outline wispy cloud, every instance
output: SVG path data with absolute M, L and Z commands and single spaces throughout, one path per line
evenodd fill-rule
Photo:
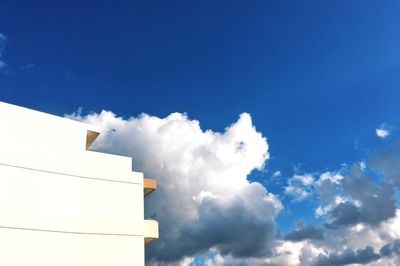
M 311 195 L 312 193 L 312 185 L 314 184 L 314 180 L 312 174 L 306 174 L 302 175 L 295 175 L 291 178 L 288 180 L 288 184 L 287 185 L 284 189 L 285 194 L 293 198 L 294 201 L 301 201 L 305 199 Z
M 33 63 L 29 63 L 27 64 L 22 65 L 19 67 L 23 70 L 32 69 L 35 65 Z
M 0 70 L 6 67 L 6 63 L 3 60 L 3 54 L 5 47 L 5 45 L 7 38 L 3 33 L 0 33 Z
M 274 178 L 282 176 L 282 175 L 281 171 L 278 170 L 274 172 L 272 176 Z
M 299 181 L 302 185 L 307 186 L 312 185 L 314 181 L 314 180 L 311 174 L 307 174 L 305 175 L 294 175 L 293 177 L 294 179 Z

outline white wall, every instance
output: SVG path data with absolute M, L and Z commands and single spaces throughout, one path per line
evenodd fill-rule
M 144 264 L 143 174 L 131 171 L 131 158 L 88 151 L 85 150 L 87 130 L 97 131 L 86 125 L 73 121 L 11 105 L 0 102 L 0 266 L 19 266 L 36 265 L 41 266 L 78 265 L 87 266 L 124 265 L 139 266 Z

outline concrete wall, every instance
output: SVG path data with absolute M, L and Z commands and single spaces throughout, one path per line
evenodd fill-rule
M 131 171 L 131 158 L 94 152 L 85 150 L 87 130 L 96 131 L 97 129 L 74 121 L 7 104 L 0 102 L 0 266 L 19 266 L 36 265 L 40 266 L 83 265 L 88 266 L 122 265 L 140 266 L 144 263 L 143 174 Z

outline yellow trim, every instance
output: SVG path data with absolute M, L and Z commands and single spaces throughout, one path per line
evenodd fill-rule
M 99 132 L 91 131 L 92 130 L 87 130 L 86 143 L 86 148 L 87 150 L 99 135 L 100 134 Z
M 153 179 L 144 178 L 143 184 L 144 190 L 144 196 L 146 196 L 152 192 L 157 189 L 157 181 Z

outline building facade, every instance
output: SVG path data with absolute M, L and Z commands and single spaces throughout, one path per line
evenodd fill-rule
M 75 121 L 0 102 L 0 266 L 69 266 L 73 265 L 86 266 L 140 266 L 145 264 L 144 245 L 158 238 L 158 222 L 144 219 L 144 197 L 156 189 L 157 183 L 150 179 L 144 179 L 142 173 L 132 171 L 132 161 L 130 157 L 95 152 L 88 149 L 100 132 L 97 128 Z

